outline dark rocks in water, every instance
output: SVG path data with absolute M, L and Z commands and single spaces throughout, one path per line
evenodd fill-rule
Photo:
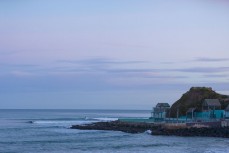
M 169 129 L 160 124 L 148 123 L 134 123 L 117 121 L 113 121 L 111 122 L 100 122 L 82 125 L 74 125 L 70 128 L 72 129 L 89 130 L 101 130 L 120 131 L 130 133 L 142 133 L 148 130 L 150 130 L 152 135 L 156 135 L 175 136 L 191 136 L 210 137 L 218 137 L 229 138 L 229 127 L 208 128 L 193 128 L 195 127 L 189 128 Z
M 229 138 L 229 127 L 225 127 L 223 128 L 193 128 L 175 129 L 164 129 L 152 130 L 152 135 L 158 135 L 175 136 L 192 136 L 209 137 L 218 137 Z
M 155 129 L 159 126 L 152 123 L 132 123 L 117 121 L 113 121 L 111 122 L 98 122 L 89 124 L 81 125 L 74 125 L 70 128 L 73 129 L 90 130 L 105 130 L 120 131 L 130 133 L 142 133 L 146 131 L 146 130 Z

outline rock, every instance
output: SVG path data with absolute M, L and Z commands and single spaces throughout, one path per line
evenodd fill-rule
M 183 136 L 193 136 L 210 137 L 220 137 L 229 138 L 229 129 L 228 127 L 226 128 L 193 128 L 177 129 L 162 129 L 154 130 L 152 131 L 152 135 L 164 135 Z
M 222 109 L 225 109 L 229 103 L 229 99 L 228 101 L 229 96 L 227 95 L 223 95 L 215 92 L 212 88 L 204 87 L 191 87 L 190 90 L 183 94 L 181 98 L 174 103 L 171 107 L 170 112 L 170 117 L 174 117 L 175 118 L 177 114 L 177 109 L 179 109 L 179 116 L 185 116 L 188 109 L 193 107 L 197 109 L 199 111 L 201 111 L 202 107 L 202 103 L 204 99 L 219 99 L 222 106 Z
M 151 123 L 131 123 L 116 121 L 112 121 L 110 122 L 99 122 L 90 124 L 82 125 L 74 125 L 70 128 L 73 129 L 90 130 L 105 130 L 120 131 L 130 133 L 142 133 L 154 127 L 156 127 L 157 126 Z
M 159 124 L 147 123 L 133 123 L 116 121 L 112 121 L 110 122 L 100 122 L 82 125 L 74 125 L 70 128 L 72 129 L 91 130 L 103 130 L 120 131 L 130 133 L 141 133 L 146 132 L 151 134 L 152 135 L 156 135 L 175 136 L 186 136 L 184 137 L 191 136 L 212 137 L 220 137 L 229 138 L 229 127 L 215 128 L 205 128 L 207 127 L 200 128 L 196 128 L 194 127 L 190 128 L 170 129 L 164 127 Z

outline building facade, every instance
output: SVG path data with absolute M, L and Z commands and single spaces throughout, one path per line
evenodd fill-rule
M 154 106 L 151 113 L 151 118 L 152 118 L 156 121 L 161 121 L 165 120 L 165 119 L 170 108 L 170 105 L 167 103 L 158 103 L 155 108 Z
M 225 119 L 229 119 L 229 105 L 228 105 L 225 110 Z
M 224 112 L 225 111 L 221 110 L 221 105 L 218 99 L 205 99 L 203 103 L 202 104 L 202 118 L 208 118 L 212 119 L 223 118 L 224 114 Z

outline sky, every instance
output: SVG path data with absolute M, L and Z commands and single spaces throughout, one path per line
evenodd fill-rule
M 165 102 L 172 104 L 193 86 L 202 86 L 211 87 L 217 92 L 229 95 L 229 2 L 225 0 L 140 0 L 95 0 L 38 0 L 0 0 L 0 109 L 143 109 L 150 110 L 157 102 Z

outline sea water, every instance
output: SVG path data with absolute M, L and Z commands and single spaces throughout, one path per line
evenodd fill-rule
M 139 152 L 146 153 L 148 152 L 157 153 L 229 153 L 229 139 L 223 138 L 219 138 L 189 137 L 161 136 L 152 136 L 147 132 L 139 134 L 132 134 L 116 131 L 81 130 L 73 129 L 68 128 L 72 125 L 90 123 L 101 121 L 110 121 L 122 117 L 149 117 L 151 111 L 129 110 L 0 110 L 0 152 L 3 153 L 82 153 L 88 152 L 99 153 L 122 153 L 120 152 L 129 153 Z

